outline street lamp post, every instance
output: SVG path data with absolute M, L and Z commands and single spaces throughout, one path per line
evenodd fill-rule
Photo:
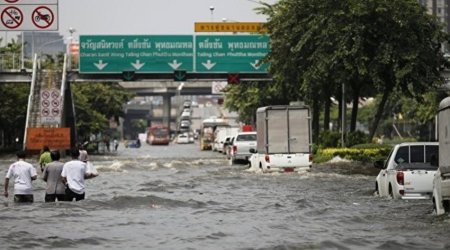
M 214 6 L 210 6 L 209 8 L 211 13 L 211 22 L 215 21 L 214 20 L 214 11 L 215 7 Z
M 70 38 L 69 36 L 70 40 L 70 41 L 67 46 L 68 46 L 66 50 L 66 52 L 68 55 L 68 69 L 71 70 L 72 66 L 72 58 L 71 54 L 70 47 L 73 42 L 73 33 L 77 31 L 72 27 L 69 28 Z

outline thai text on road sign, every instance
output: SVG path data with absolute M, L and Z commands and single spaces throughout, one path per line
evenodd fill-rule
M 266 23 L 256 22 L 196 22 L 194 26 L 195 32 L 232 32 L 255 33 L 267 33 L 267 29 L 264 25 Z
M 55 150 L 64 149 L 70 149 L 70 128 L 28 128 L 27 133 L 26 148 L 29 150 L 38 150 L 42 149 L 44 145 L 46 145 Z
M 129 36 L 112 35 L 108 36 L 80 36 L 80 72 L 88 72 L 115 73 L 127 71 L 146 72 L 172 72 L 175 70 L 187 70 L 192 71 L 193 65 L 193 50 L 194 46 L 193 37 L 189 35 L 141 35 Z
M 178 70 L 189 72 L 209 73 L 220 72 L 266 72 L 268 65 L 261 62 L 269 51 L 269 36 L 259 34 L 257 35 L 162 35 L 110 36 L 106 35 L 88 36 L 80 36 L 80 73 L 122 73 L 127 71 L 139 73 L 147 73 L 158 72 L 171 73 Z

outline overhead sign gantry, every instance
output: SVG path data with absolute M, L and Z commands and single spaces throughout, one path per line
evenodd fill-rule
M 269 37 L 265 35 L 256 35 L 136 35 L 132 36 L 112 35 L 80 35 L 80 73 L 121 73 L 127 71 L 132 71 L 136 73 L 172 73 L 177 70 L 183 70 L 189 73 L 225 73 L 229 72 L 262 73 L 267 73 L 267 65 L 260 62 L 269 53 Z

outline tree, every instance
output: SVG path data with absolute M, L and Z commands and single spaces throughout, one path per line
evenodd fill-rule
M 0 131 L 4 132 L 5 139 L 4 142 L 5 145 L 10 145 L 14 144 L 15 137 L 21 139 L 22 141 L 25 124 L 28 101 L 28 97 L 30 89 L 29 84 L 25 83 L 23 84 L 16 83 L 12 84 L 0 84 L 0 91 L 1 95 L 0 102 Z
M 443 82 L 439 70 L 445 62 L 441 48 L 442 43 L 449 41 L 449 36 L 442 30 L 442 26 L 436 18 L 428 15 L 423 7 L 415 0 L 384 1 L 376 0 L 361 1 L 357 0 L 282 0 L 273 5 L 266 5 L 258 10 L 269 17 L 267 25 L 271 39 L 271 51 L 267 59 L 271 64 L 270 69 L 276 79 L 288 79 L 284 88 L 285 96 L 289 99 L 295 98 L 291 95 L 301 95 L 310 103 L 315 101 L 314 108 L 318 107 L 317 102 L 327 103 L 322 98 L 330 98 L 323 90 L 336 89 L 345 82 L 348 87 L 355 105 L 361 94 L 374 95 L 381 92 L 381 99 L 370 132 L 369 140 L 372 140 L 390 94 L 398 92 L 411 97 L 417 97 L 428 91 L 433 90 Z M 357 121 L 352 115 L 352 123 Z M 357 106 L 353 112 L 357 115 Z M 365 93 L 360 92 L 367 89 Z
M 76 121 L 79 136 L 83 138 L 91 134 L 105 131 L 109 126 L 109 118 L 114 117 L 118 123 L 120 117 L 124 117 L 123 105 L 129 101 L 134 95 L 117 84 L 97 83 L 83 83 L 81 84 L 72 84 L 72 90 L 74 97 Z

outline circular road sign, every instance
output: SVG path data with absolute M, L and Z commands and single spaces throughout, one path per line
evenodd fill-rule
M 42 98 L 47 99 L 50 97 L 50 93 L 47 91 L 42 91 L 41 96 L 42 94 Z
M 1 21 L 4 26 L 10 29 L 15 29 L 19 27 L 22 24 L 23 20 L 23 14 L 20 9 L 11 6 L 4 9 L 1 14 Z
M 50 105 L 50 101 L 48 100 L 43 100 L 42 102 L 42 106 L 45 107 L 49 107 Z
M 60 95 L 58 90 L 53 90 L 51 93 L 52 98 L 55 99 L 59 98 L 59 94 Z
M 59 107 L 60 105 L 60 101 L 56 99 L 52 100 L 52 106 L 55 107 Z
M 48 117 L 50 114 L 50 110 L 48 108 L 44 108 L 42 111 L 42 114 L 44 117 Z
M 41 7 L 37 7 L 32 13 L 32 21 L 35 26 L 42 29 L 48 28 L 53 22 L 54 18 L 54 15 L 50 8 L 43 6 L 39 6 Z
M 59 112 L 59 108 L 52 108 L 52 116 L 58 116 L 60 111 Z
M 4 0 L 9 3 L 14 3 L 18 1 L 19 0 Z

